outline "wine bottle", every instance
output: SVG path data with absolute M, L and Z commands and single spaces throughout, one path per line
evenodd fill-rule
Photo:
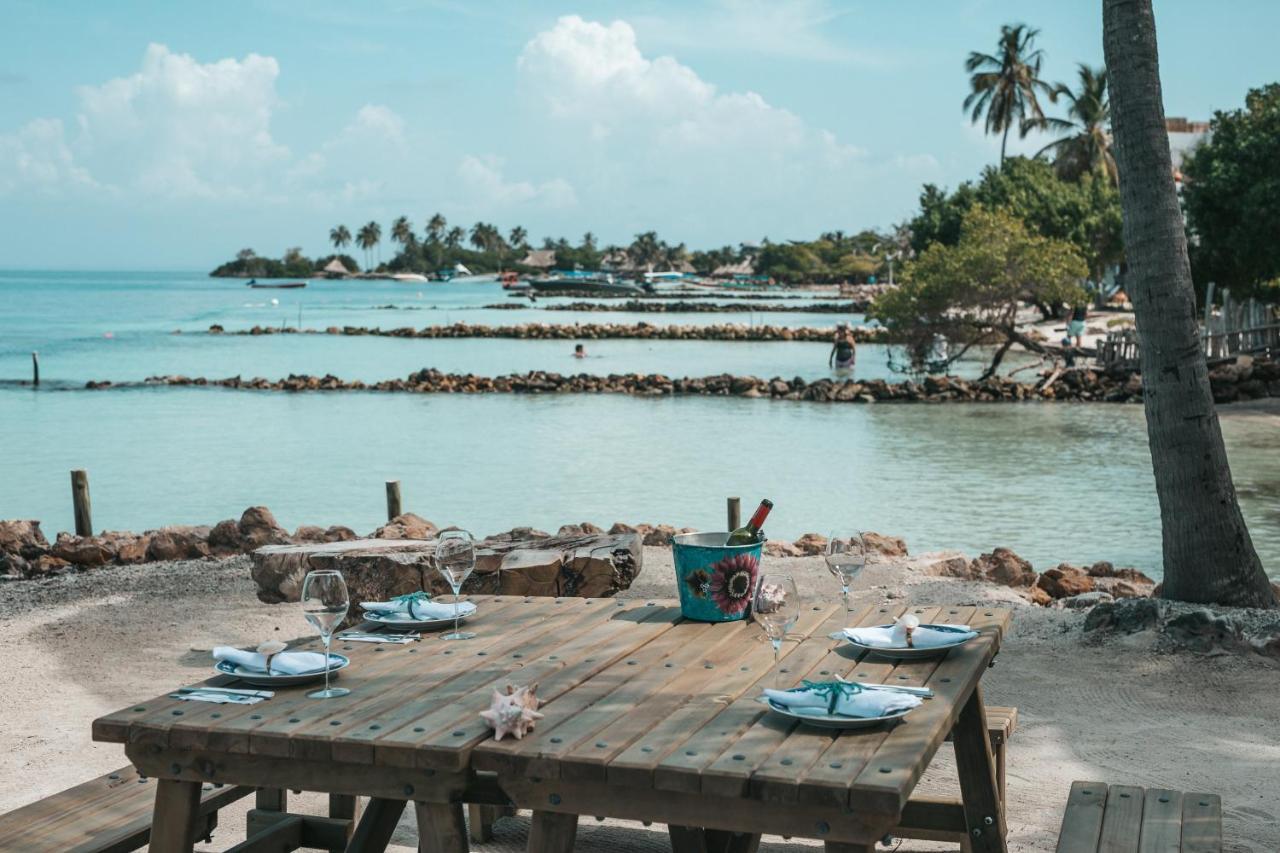
M 752 544 L 764 541 L 763 526 L 764 522 L 772 508 L 774 504 L 769 500 L 764 498 L 746 525 L 731 532 L 727 537 L 726 546 L 739 546 Z

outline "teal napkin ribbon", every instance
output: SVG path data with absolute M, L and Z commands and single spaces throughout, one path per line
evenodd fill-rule
M 398 602 L 407 603 L 407 611 L 411 619 L 415 618 L 414 605 L 419 602 L 428 602 L 432 599 L 426 591 L 416 591 L 416 592 L 395 596 L 391 601 Z
M 836 705 L 842 698 L 849 698 L 864 691 L 857 683 L 835 681 L 815 682 L 804 680 L 801 687 L 795 688 L 787 692 L 799 692 L 808 691 L 818 695 L 826 697 L 828 704 L 828 715 L 836 715 Z

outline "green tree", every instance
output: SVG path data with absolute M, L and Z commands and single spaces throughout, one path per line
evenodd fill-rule
M 519 250 L 527 249 L 528 245 L 528 234 L 527 230 L 520 226 L 516 226 L 511 229 L 509 236 L 509 243 L 512 248 Z
M 365 252 L 366 268 L 373 268 L 372 252 L 375 247 L 380 245 L 381 235 L 381 228 L 378 223 L 371 221 L 358 230 L 356 236 L 356 244 Z
M 629 259 L 637 269 L 650 270 L 664 259 L 665 251 L 665 245 L 658 237 L 655 231 L 649 231 L 638 234 L 626 251 Z
M 1078 67 L 1079 88 L 1073 91 L 1063 83 L 1057 87 L 1057 94 L 1067 100 L 1067 118 L 1047 117 L 1039 124 L 1043 129 L 1060 134 L 1061 138 L 1045 146 L 1036 156 L 1050 154 L 1059 177 L 1069 180 L 1076 180 L 1086 173 L 1104 174 L 1114 186 L 1118 180 L 1116 165 L 1111 146 L 1109 97 L 1107 90 L 1107 72 L 1105 67 L 1094 68 L 1082 63 Z
M 1280 296 L 1280 183 L 1280 84 L 1274 83 L 1248 92 L 1244 109 L 1215 113 L 1211 125 L 1211 137 L 1197 147 L 1182 167 L 1185 179 L 1183 197 L 1192 238 L 1191 259 L 1197 282 L 1212 281 L 1241 295 Z
M 1044 114 L 1037 95 L 1042 94 L 1053 100 L 1056 96 L 1056 89 L 1040 78 L 1043 51 L 1032 47 L 1040 31 L 1023 24 L 1002 26 L 995 55 L 972 51 L 964 64 L 970 76 L 971 91 L 964 101 L 964 109 L 970 112 L 972 123 L 983 121 L 987 134 L 1001 134 L 1001 163 L 1005 160 L 1009 130 L 1017 126 L 1020 137 L 1025 137 L 1028 131 L 1044 120 Z
M 352 235 L 345 225 L 340 225 L 330 229 L 329 236 L 330 241 L 339 253 L 347 246 L 351 244 L 352 239 Z
M 446 232 L 447 222 L 444 216 L 439 213 L 435 213 L 428 221 L 426 225 L 427 238 L 429 242 L 436 243 L 440 242 Z
M 1163 107 L 1154 16 L 1150 0 L 1103 0 L 1104 51 L 1111 78 L 1111 95 L 1128 267 L 1125 289 L 1133 301 L 1138 335 L 1147 430 L 1162 525 L 1164 597 L 1244 607 L 1272 607 L 1278 604 L 1240 511 L 1211 390 L 1200 338 L 1185 229 L 1177 195 Z
M 391 229 L 391 236 L 392 240 L 401 244 L 406 250 L 416 242 L 416 238 L 413 229 L 407 216 L 402 215 L 393 221 Z
M 461 245 L 466 235 L 465 229 L 455 226 L 447 231 L 444 235 L 443 241 L 448 249 L 456 249 Z
M 934 243 L 904 268 L 900 285 L 877 298 L 870 313 L 889 329 L 898 340 L 904 341 L 913 367 L 920 371 L 931 365 L 936 335 L 954 344 L 944 362 L 948 365 L 976 345 L 995 345 L 985 376 L 994 375 L 1009 348 L 1016 343 L 1037 351 L 1043 348 L 1017 330 L 1017 315 L 1021 302 L 1034 301 L 1047 304 L 1072 303 L 1085 297 L 1079 282 L 1087 275 L 1087 266 L 1077 247 L 1068 242 L 1038 235 L 1007 211 L 974 207 L 964 215 L 959 241 L 953 246 Z

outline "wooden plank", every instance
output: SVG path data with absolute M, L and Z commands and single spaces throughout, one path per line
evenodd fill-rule
M 328 813 L 330 818 L 336 820 L 347 821 L 347 828 L 343 836 L 344 845 L 336 850 L 345 850 L 345 844 L 349 842 L 360 815 L 360 801 L 358 797 L 350 795 L 330 793 L 328 797 L 329 802 Z
M 1183 799 L 1182 834 L 1181 853 L 1222 853 L 1222 817 L 1221 800 L 1218 795 L 1202 793 L 1186 793 Z
M 1008 622 L 1008 612 L 997 608 L 976 611 L 968 623 L 981 635 L 963 647 L 948 652 L 925 684 L 934 691 L 934 698 L 913 711 L 908 721 L 891 730 L 866 766 L 850 784 L 850 805 L 900 813 L 916 783 L 958 718 L 964 702 L 977 686 L 991 659 L 997 651 L 1001 626 Z
M 1056 853 L 1096 853 L 1102 829 L 1108 786 L 1099 782 L 1077 781 L 1072 783 L 1059 834 Z
M 155 804 L 149 848 L 150 853 L 191 853 L 195 839 L 201 783 L 162 779 L 157 783 Z
M 278 853 L 295 850 L 302 846 L 303 817 L 299 815 L 284 815 L 258 831 L 252 832 L 246 840 L 227 849 L 226 853 Z
M 720 754 L 701 771 L 701 792 L 727 796 L 742 796 L 748 793 L 752 778 L 800 726 L 789 718 L 769 712 L 763 706 L 755 703 L 759 712 L 741 732 L 739 736 L 724 744 Z M 847 677 L 858 671 L 859 659 L 841 641 L 824 638 L 820 642 L 828 652 L 814 667 L 793 680 L 830 678 L 837 674 Z M 800 752 L 802 742 L 806 753 L 829 744 L 829 735 L 811 727 L 805 727 L 796 734 L 795 748 Z M 887 617 L 892 620 L 907 608 L 874 608 L 867 612 L 859 624 L 874 624 Z M 718 747 L 722 742 L 712 738 L 712 744 Z M 756 696 L 743 698 L 754 703 Z
M 480 843 L 490 841 L 493 837 L 492 826 L 499 813 L 499 807 L 495 806 L 476 803 L 468 803 L 467 808 L 467 815 L 468 833 L 471 840 Z
M 529 664 L 522 674 L 530 682 L 539 683 L 538 696 L 546 707 L 553 705 L 560 696 L 670 630 L 682 619 L 677 606 L 628 606 L 617 610 L 615 617 L 556 649 L 554 654 Z M 472 748 L 493 736 L 478 713 L 489 705 L 490 690 L 484 690 L 450 708 L 435 712 L 377 740 L 379 763 L 394 763 L 387 752 L 399 753 L 399 760 L 411 760 L 414 766 L 456 769 L 470 765 L 479 770 L 488 769 L 478 756 L 471 757 Z
M 466 826 L 461 803 L 439 803 L 418 801 L 414 803 L 419 833 L 418 853 L 468 853 L 469 847 Z
M 668 830 L 672 845 L 673 853 L 757 853 L 760 841 L 760 834 L 738 833 L 720 830 L 709 830 L 701 828 L 669 825 Z
M 1141 836 L 1142 825 L 1144 792 L 1140 787 L 1117 785 L 1111 785 L 1108 790 L 1101 833 L 1099 838 L 1098 853 L 1132 853 L 1138 849 Z
M 1181 845 L 1182 827 L 1183 796 L 1181 792 L 1164 789 L 1148 789 L 1145 794 L 1143 803 L 1141 837 L 1138 853 L 1179 853 Z
M 532 817 L 527 849 L 531 853 L 572 853 L 576 836 L 578 815 L 534 810 Z
M 700 777 L 694 772 L 717 756 L 702 747 L 681 749 L 685 742 L 741 697 L 758 695 L 753 691 L 776 680 L 772 648 L 767 642 L 750 643 L 746 654 L 735 666 L 720 669 L 689 697 L 681 707 L 666 714 L 660 722 L 610 759 L 606 772 L 608 783 L 628 787 L 664 787 L 655 771 L 665 762 L 677 782 L 692 777 L 694 791 L 700 790 Z M 784 643 L 779 669 L 806 671 L 818 662 L 826 648 L 817 640 L 842 625 L 845 616 L 838 605 L 812 607 L 800 617 L 795 630 L 799 643 Z M 763 709 L 752 702 L 748 710 L 756 714 Z M 816 641 L 805 643 L 812 636 Z M 675 786 L 670 790 L 685 790 Z
M 1005 853 L 1007 831 L 1000 797 L 997 771 L 987 734 L 985 710 L 980 686 L 974 688 L 962 708 L 954 729 L 954 738 L 957 768 L 962 796 L 966 825 L 973 853 Z
M 394 799 L 371 798 L 347 848 L 348 853 L 381 853 L 386 849 L 406 805 L 404 800 Z

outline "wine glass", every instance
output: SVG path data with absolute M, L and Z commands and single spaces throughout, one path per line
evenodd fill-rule
M 323 689 L 306 694 L 308 698 L 319 699 L 333 698 L 349 694 L 349 689 L 329 686 L 329 673 L 331 668 L 330 647 L 333 631 L 345 618 L 349 608 L 349 596 L 345 582 L 340 572 L 335 570 L 316 570 L 308 573 L 304 578 L 300 599 L 306 620 L 319 631 L 324 645 L 325 659 L 325 680 Z
M 477 636 L 472 632 L 460 632 L 459 627 L 459 613 L 460 591 L 463 584 L 472 572 L 476 561 L 474 540 L 471 534 L 464 530 L 451 530 L 441 533 L 437 541 L 435 556 L 436 567 L 454 592 L 454 615 L 455 623 L 453 632 L 442 636 L 443 640 L 466 640 Z
M 828 540 L 825 556 L 826 564 L 829 570 L 841 583 L 846 614 L 850 609 L 850 585 L 858 577 L 865 565 L 867 550 L 862 534 L 856 530 L 843 534 L 832 532 Z
M 781 646 L 787 632 L 796 624 L 800 612 L 801 602 L 794 580 L 788 575 L 766 574 L 761 576 L 756 591 L 753 604 L 753 617 L 760 623 L 774 650 L 775 668 L 780 661 Z

